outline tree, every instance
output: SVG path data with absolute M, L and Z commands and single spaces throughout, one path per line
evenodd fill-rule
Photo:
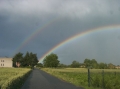
M 27 52 L 23 59 L 21 63 L 21 66 L 26 67 L 24 66 L 29 66 L 30 65 L 30 61 L 29 52 Z
M 32 53 L 31 51 L 31 53 L 27 52 L 23 59 L 21 63 L 21 66 L 25 67 L 28 66 L 34 67 L 38 62 L 38 60 L 37 55 Z
M 23 53 L 19 53 L 21 52 L 18 53 L 14 56 L 12 62 L 13 60 L 13 67 L 17 67 L 16 63 L 22 64 L 21 63 L 21 62 L 23 59 Z
M 106 63 L 101 62 L 100 64 L 99 62 L 99 68 L 102 69 L 107 69 L 108 68 Z
M 96 60 L 94 59 L 92 59 L 91 62 L 91 67 L 94 68 L 98 68 L 98 64 Z
M 85 58 L 84 63 L 86 67 L 86 68 L 91 67 L 91 60 L 90 59 L 86 59 Z
M 62 68 L 66 68 L 67 66 L 67 65 L 60 63 L 59 63 L 58 67 Z
M 95 59 L 89 60 L 91 59 L 86 59 L 85 58 L 84 63 L 87 68 L 98 68 L 98 64 L 96 60 Z
M 43 64 L 41 63 L 37 63 L 36 67 L 43 67 Z
M 71 65 L 72 68 L 76 68 L 80 67 L 80 63 L 76 61 L 73 61 Z
M 60 61 L 58 60 L 58 56 L 56 54 L 52 53 L 51 54 L 45 57 L 43 61 L 43 65 L 46 67 L 57 67 Z
M 116 66 L 111 63 L 109 63 L 108 66 L 109 69 L 114 69 L 115 67 Z
M 29 55 L 30 60 L 28 61 L 29 65 L 33 67 L 34 66 L 38 63 L 37 54 L 33 54 L 32 51 Z
M 18 66 L 25 67 L 29 66 L 34 67 L 38 62 L 37 54 L 33 54 L 31 51 L 31 53 L 27 52 L 25 56 L 23 58 L 23 53 L 20 53 L 20 52 L 16 54 L 13 58 L 13 66 L 16 67 Z

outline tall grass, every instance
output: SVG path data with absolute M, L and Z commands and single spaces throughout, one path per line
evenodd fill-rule
M 24 82 L 24 81 L 28 75 L 31 71 L 31 69 L 25 68 L 0 68 L 0 89 L 20 89 L 20 88 Z
M 104 89 L 102 88 L 107 89 L 120 89 L 120 70 L 116 70 L 108 69 L 104 70 L 104 75 L 102 74 L 102 70 L 100 69 L 91 69 L 90 72 L 91 70 L 90 77 L 91 75 L 91 80 L 90 84 L 91 83 L 90 87 L 88 87 L 88 70 L 84 68 L 68 68 L 60 69 L 46 68 L 41 69 L 59 78 L 68 82 L 72 83 L 77 86 L 81 86 L 85 88 L 86 89 Z

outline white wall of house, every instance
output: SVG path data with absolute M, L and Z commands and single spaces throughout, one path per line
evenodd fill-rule
M 0 67 L 13 67 L 12 64 L 13 66 L 12 58 L 0 58 Z

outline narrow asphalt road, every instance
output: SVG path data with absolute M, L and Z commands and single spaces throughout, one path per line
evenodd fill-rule
M 28 78 L 25 82 L 21 89 L 82 89 L 84 88 L 74 86 L 74 85 L 61 80 L 51 75 L 50 75 L 47 73 L 43 71 L 38 69 L 34 69 Z

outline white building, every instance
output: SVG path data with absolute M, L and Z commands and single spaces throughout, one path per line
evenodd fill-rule
M 0 67 L 13 67 L 13 65 L 12 58 L 0 58 Z

